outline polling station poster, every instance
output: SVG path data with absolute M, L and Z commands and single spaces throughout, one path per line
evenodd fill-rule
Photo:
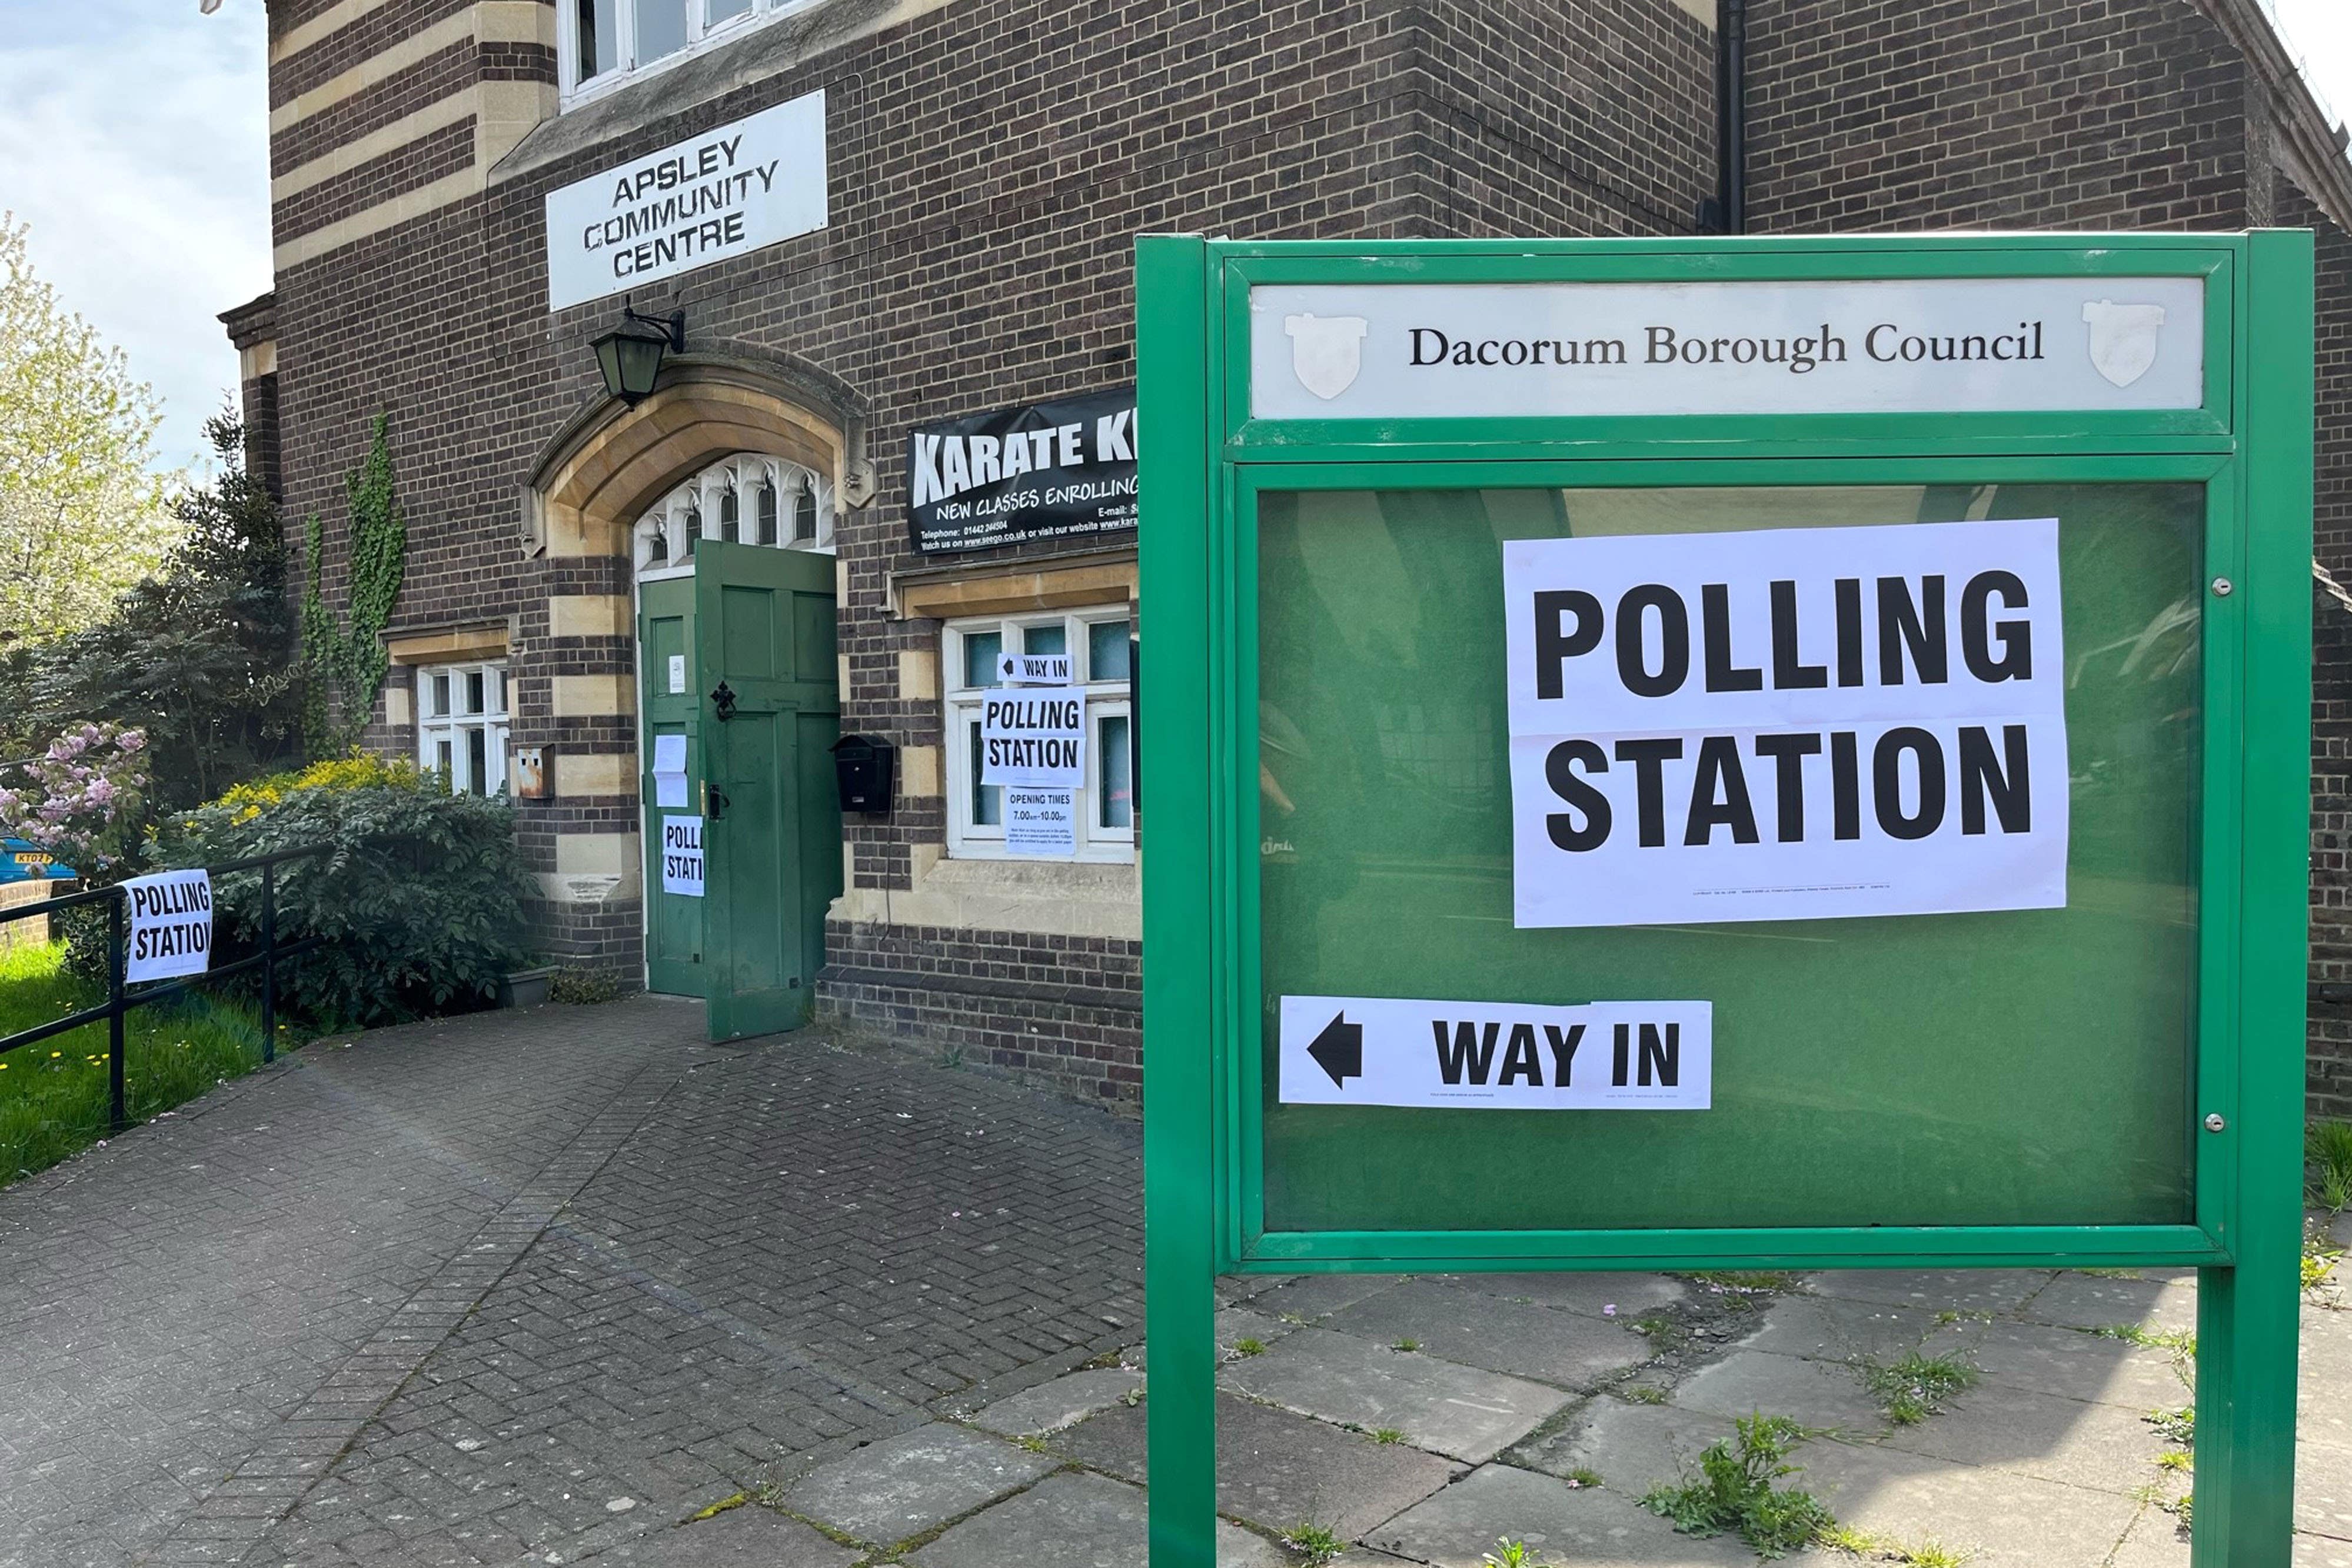
M 1080 687 L 993 688 L 983 699 L 981 715 L 982 784 L 1076 790 L 1085 785 L 1085 696 Z
M 200 869 L 158 873 L 129 880 L 122 884 L 127 919 L 124 978 L 127 984 L 205 973 L 208 968 L 213 935 L 212 899 L 208 873 Z
M 661 817 L 661 886 L 667 894 L 699 898 L 705 896 L 706 865 L 703 845 L 704 818 L 699 815 L 681 816 L 665 815 Z
M 1013 785 L 1004 788 L 1003 818 L 1005 852 L 1020 858 L 1072 858 L 1076 852 L 1076 790 L 1068 788 L 1055 789 Z
M 1115 533 L 1137 526 L 1136 392 L 1130 386 L 1051 402 L 1003 408 L 969 418 L 916 427 L 909 440 L 908 514 L 913 548 L 922 553 L 954 552 L 1029 541 Z
M 2057 521 L 2047 519 L 1513 540 L 1504 546 L 1516 925 L 1543 927 L 1769 921 L 2063 907 L 2070 812 Z

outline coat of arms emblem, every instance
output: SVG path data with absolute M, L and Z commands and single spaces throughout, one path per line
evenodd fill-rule
M 2128 387 L 2152 368 L 2158 354 L 2159 331 L 2166 319 L 2166 309 L 2159 305 L 2122 303 L 2103 299 L 2083 305 L 2082 319 L 2089 325 L 2088 353 L 2094 366 L 2105 380 L 2118 388 Z
M 1361 342 L 1368 330 L 1368 319 L 1357 317 L 1319 318 L 1307 312 L 1285 318 L 1285 329 L 1293 341 L 1294 371 L 1302 385 L 1318 398 L 1328 401 L 1345 392 L 1355 382 L 1361 367 Z

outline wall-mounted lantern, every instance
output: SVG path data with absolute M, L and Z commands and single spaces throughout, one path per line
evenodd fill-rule
M 594 340 L 593 345 L 608 393 L 633 406 L 652 392 L 662 361 L 667 352 L 683 352 L 685 346 L 685 313 L 681 309 L 666 318 L 646 316 L 633 310 L 625 300 L 624 322 L 620 327 Z

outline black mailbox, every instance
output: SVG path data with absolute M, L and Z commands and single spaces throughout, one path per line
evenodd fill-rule
M 886 740 L 856 734 L 843 737 L 831 747 L 835 757 L 841 809 L 846 812 L 886 813 L 891 810 L 895 783 L 896 746 Z

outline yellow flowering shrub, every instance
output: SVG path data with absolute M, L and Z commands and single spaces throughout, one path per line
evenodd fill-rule
M 247 821 L 299 790 L 348 791 L 373 788 L 415 789 L 421 787 L 422 774 L 415 762 L 406 759 L 386 760 L 381 757 L 355 750 L 345 757 L 323 760 L 236 786 L 211 804 L 228 812 L 234 821 Z

